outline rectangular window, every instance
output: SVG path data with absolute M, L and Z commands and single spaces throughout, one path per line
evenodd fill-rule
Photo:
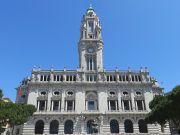
M 76 81 L 76 75 L 74 75 L 73 80 L 74 81 Z
M 43 99 L 42 101 L 39 101 L 39 111 L 43 111 L 46 110 L 45 106 L 46 108 L 46 103 Z
M 50 79 L 50 75 L 47 76 L 47 81 L 48 81 L 52 80 Z
M 132 76 L 132 80 L 134 83 L 134 79 L 135 81 L 133 74 Z
M 56 77 L 58 76 L 54 75 L 54 81 L 56 81 Z
M 43 81 L 43 76 L 41 74 L 40 81 Z
M 58 74 L 57 77 L 57 81 L 61 80 L 60 79 Z
M 116 110 L 116 102 L 115 104 L 116 101 L 111 100 L 110 103 L 110 110 Z
M 124 105 L 124 110 L 130 110 L 129 101 L 130 100 L 125 100 L 123 101 Z
M 63 82 L 63 75 L 60 76 L 60 81 Z
M 45 74 L 44 77 L 44 81 L 47 81 L 47 78 Z
M 143 110 L 143 106 L 142 102 L 144 101 L 141 100 L 137 100 L 137 106 L 138 110 Z
M 72 111 L 73 109 L 73 101 L 67 101 L 67 111 Z
M 59 101 L 52 101 L 54 102 L 53 105 L 53 111 L 57 111 L 59 108 Z
M 119 81 L 122 81 L 122 76 L 119 76 Z
M 95 102 L 93 101 L 88 101 L 88 110 L 95 110 Z
M 125 83 L 126 79 L 125 75 L 123 75 L 123 76 L 123 80 Z
M 69 76 L 66 76 L 66 81 L 69 81 Z

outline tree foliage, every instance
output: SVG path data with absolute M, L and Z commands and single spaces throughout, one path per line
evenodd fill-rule
M 178 86 L 176 86 L 170 93 L 165 96 L 157 96 L 150 102 L 149 106 L 151 110 L 151 112 L 147 115 L 145 120 L 149 123 L 153 123 L 157 122 L 158 123 L 162 126 L 168 121 L 170 120 L 173 121 L 177 129 L 180 130 L 180 85 Z
M 19 104 L 11 102 L 5 102 L 2 100 L 0 100 L 0 127 L 1 128 L 7 124 L 8 124 L 12 127 L 14 127 L 16 125 L 21 125 L 26 122 L 29 118 L 29 117 L 33 115 L 33 114 L 36 110 L 36 109 L 33 105 Z M 1 129 L 0 129 L 0 133 L 1 133 Z
M 2 89 L 0 89 L 0 101 L 2 99 L 3 95 Z

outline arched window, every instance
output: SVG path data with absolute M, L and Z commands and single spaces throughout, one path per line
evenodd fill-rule
M 50 127 L 50 134 L 58 134 L 59 126 L 59 122 L 57 120 L 53 120 L 52 122 L 51 120 Z
M 119 133 L 119 124 L 117 120 L 111 120 L 110 123 L 110 129 L 111 133 Z
M 97 103 L 98 100 L 97 93 L 93 92 L 90 92 L 86 94 L 86 110 L 90 110 L 90 111 L 94 110 L 98 110 L 98 101 Z
M 125 129 L 125 133 L 133 133 L 133 124 L 131 120 L 125 120 L 124 125 Z
M 139 128 L 139 132 L 142 133 L 148 133 L 147 126 L 147 125 L 143 119 L 142 119 L 138 121 Z
M 35 134 L 43 134 L 44 128 L 44 122 L 41 120 L 40 120 L 36 122 L 35 127 Z
M 93 120 L 89 120 L 87 123 L 87 134 L 98 133 L 98 124 Z
M 73 121 L 71 120 L 67 120 L 64 125 L 64 133 L 67 134 L 73 134 Z

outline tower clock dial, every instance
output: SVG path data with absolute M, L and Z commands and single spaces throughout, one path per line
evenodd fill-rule
M 87 49 L 88 53 L 93 53 L 94 52 L 94 48 L 91 47 Z

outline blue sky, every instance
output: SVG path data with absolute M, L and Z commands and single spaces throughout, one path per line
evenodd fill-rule
M 156 78 L 162 85 L 165 89 L 166 92 L 170 90 L 176 85 L 180 84 L 180 36 L 180 0 L 95 0 L 1 0 L 0 3 L 0 86 L 4 91 L 4 95 L 14 100 L 16 93 L 15 89 L 19 84 L 23 78 L 29 75 L 34 65 L 39 66 L 44 69 L 49 69 L 52 65 L 57 69 L 63 69 L 65 65 L 69 69 L 75 69 L 78 65 L 78 56 L 77 45 L 80 35 L 80 27 L 82 16 L 91 3 L 100 18 L 103 30 L 104 48 L 104 65 L 106 69 L 114 69 L 117 67 L 123 70 L 129 67 L 133 69 L 138 69 L 141 67 L 148 67 L 150 74 Z

